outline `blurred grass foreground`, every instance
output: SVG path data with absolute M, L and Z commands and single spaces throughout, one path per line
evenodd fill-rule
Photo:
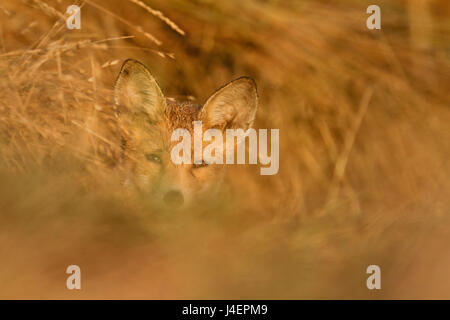
M 368 30 L 366 25 L 368 1 L 344 0 L 297 1 L 255 0 L 238 1 L 180 0 L 80 1 L 82 29 L 69 31 L 65 26 L 66 8 L 74 1 L 2 0 L 0 4 L 0 298 L 120 298 L 264 298 L 268 299 L 335 298 L 450 298 L 450 144 L 450 7 L 447 0 L 376 1 L 381 9 L 381 30 Z M 260 98 L 256 128 L 280 128 L 280 172 L 274 176 L 260 176 L 254 165 L 229 168 L 226 184 L 227 193 L 183 212 L 157 211 L 147 196 L 125 190 L 100 154 L 111 105 L 114 80 L 124 59 L 135 58 L 147 65 L 168 97 L 187 97 L 203 102 L 218 87 L 244 74 L 257 80 Z M 67 265 L 78 264 L 82 272 L 82 291 L 66 290 Z M 381 266 L 381 290 L 366 289 L 366 267 L 373 264 Z

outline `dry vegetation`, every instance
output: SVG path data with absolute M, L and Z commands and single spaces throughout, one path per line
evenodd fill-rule
M 2 0 L 0 10 L 0 298 L 450 298 L 449 212 L 450 168 L 449 164 L 450 80 L 450 9 L 446 0 L 412 1 L 377 1 L 382 9 L 382 31 L 368 31 L 365 26 L 367 1 L 252 1 L 165 0 L 139 1 L 82 1 L 82 30 L 67 30 L 64 23 L 65 8 L 73 1 Z M 183 213 L 157 212 L 145 196 L 124 194 L 121 186 L 100 155 L 112 144 L 104 128 L 111 115 L 112 87 L 122 61 L 131 57 L 143 61 L 151 70 L 168 96 L 194 97 L 202 102 L 219 86 L 243 74 L 256 78 L 261 98 L 256 127 L 280 129 L 280 174 L 263 178 L 256 167 L 231 168 L 226 195 Z M 72 263 L 82 267 L 83 291 L 74 293 L 65 289 L 65 268 Z M 382 267 L 382 292 L 369 292 L 365 287 L 365 268 L 372 263 Z

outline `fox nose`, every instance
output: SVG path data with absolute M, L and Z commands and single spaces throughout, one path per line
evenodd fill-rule
M 166 193 L 163 198 L 164 203 L 173 207 L 179 207 L 184 204 L 184 199 L 183 194 L 179 191 L 175 190 L 171 190 Z

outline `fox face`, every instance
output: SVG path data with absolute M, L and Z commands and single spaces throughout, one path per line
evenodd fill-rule
M 193 136 L 193 121 L 202 121 L 202 131 L 212 128 L 224 131 L 229 128 L 246 130 L 252 126 L 255 118 L 258 102 L 256 84 L 251 78 L 243 77 L 233 81 L 222 87 L 212 94 L 203 106 L 190 103 L 173 101 L 165 98 L 155 79 L 143 64 L 135 60 L 126 60 L 123 65 L 116 81 L 114 92 L 115 103 L 118 114 L 122 143 L 122 154 L 121 159 L 127 182 L 142 190 L 148 191 L 156 201 L 171 207 L 179 207 L 188 205 L 192 202 L 215 193 L 218 189 L 223 179 L 225 171 L 224 165 L 203 163 L 199 164 L 174 164 L 171 160 L 171 151 L 176 142 L 171 141 L 172 132 L 177 129 L 187 129 Z

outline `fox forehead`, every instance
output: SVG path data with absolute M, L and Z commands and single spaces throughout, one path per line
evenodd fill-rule
M 193 121 L 198 120 L 198 116 L 200 111 L 203 106 L 189 102 L 180 102 L 175 100 L 171 100 L 167 99 L 166 102 L 167 106 L 166 113 L 166 118 L 169 130 L 171 131 L 179 128 L 186 129 L 189 131 L 193 131 Z
M 146 118 L 134 122 L 133 128 L 129 133 L 126 140 L 127 147 L 132 151 L 141 153 L 150 152 L 154 152 L 155 150 L 168 151 L 176 142 L 171 141 L 171 135 L 174 130 L 179 129 L 185 129 L 192 133 L 193 131 L 193 122 L 198 119 L 199 112 L 201 109 L 201 105 L 185 101 L 181 101 L 170 99 L 166 100 L 165 116 L 159 121 L 155 123 L 147 120 Z
M 189 102 L 173 100 L 174 99 L 167 99 L 166 102 L 167 107 L 165 109 L 164 116 L 159 122 L 153 122 L 144 116 L 139 116 L 132 118 L 134 122 L 132 126 L 136 136 L 141 136 L 146 134 L 151 136 L 160 135 L 162 131 L 170 133 L 174 130 L 179 128 L 186 129 L 189 131 L 193 131 L 193 121 L 198 120 L 199 111 L 201 110 L 201 105 L 196 104 Z

